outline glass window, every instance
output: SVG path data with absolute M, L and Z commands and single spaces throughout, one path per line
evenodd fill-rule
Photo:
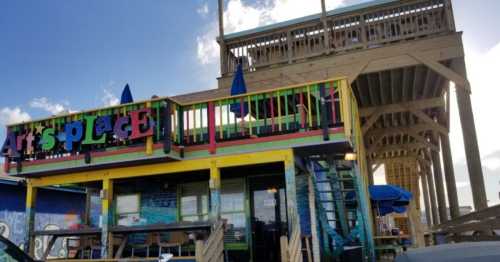
M 227 230 L 225 234 L 225 242 L 227 243 L 246 242 L 246 225 L 245 202 L 245 188 L 244 179 L 228 179 L 226 180 L 222 180 L 221 187 L 221 215 L 223 219 L 227 219 Z
M 197 182 L 195 183 L 190 183 L 181 185 L 180 212 L 181 221 L 200 221 L 208 219 L 208 182 Z
M 140 214 L 140 194 L 128 194 L 126 195 L 116 195 L 116 206 L 117 224 L 127 226 L 136 225 L 141 223 Z

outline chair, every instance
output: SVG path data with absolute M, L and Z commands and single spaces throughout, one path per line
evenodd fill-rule
M 151 246 L 153 245 L 154 235 L 153 233 L 148 233 L 146 237 L 145 242 L 140 244 L 132 244 L 131 247 L 132 247 L 131 252 L 131 257 L 134 257 L 134 253 L 135 249 L 146 249 L 146 257 L 149 257 L 149 251 Z
M 182 245 L 188 242 L 190 240 L 189 239 L 186 233 L 179 231 L 174 231 L 176 232 L 171 232 L 169 235 L 169 240 L 165 242 L 162 241 L 160 232 L 155 234 L 156 244 L 159 248 L 159 255 L 157 256 L 161 256 L 162 248 L 166 248 L 169 252 L 171 248 L 177 247 L 178 251 L 178 255 L 181 256 L 182 250 Z

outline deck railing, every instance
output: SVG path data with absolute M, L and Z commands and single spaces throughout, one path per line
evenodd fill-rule
M 412 0 L 408 1 L 397 1 L 376 7 L 327 15 L 326 27 L 327 37 L 324 33 L 325 29 L 319 16 L 304 22 L 275 29 L 271 29 L 256 33 L 250 33 L 239 36 L 225 38 L 226 54 L 221 54 L 224 60 L 221 70 L 223 76 L 232 74 L 239 62 L 243 62 L 245 70 L 254 71 L 267 66 L 283 63 L 288 63 L 333 52 L 333 53 L 357 49 L 371 48 L 398 41 L 414 39 L 420 37 L 455 31 L 450 0 Z
M 205 146 L 200 148 L 215 154 L 218 143 L 267 137 L 318 130 L 317 135 L 322 135 L 327 140 L 332 128 L 342 127 L 348 141 L 353 137 L 353 125 L 356 120 L 353 116 L 355 108 L 355 99 L 346 79 L 332 79 L 254 93 L 250 93 L 194 103 L 182 104 L 168 98 L 160 98 L 151 100 L 60 116 L 9 126 L 7 132 L 16 134 L 18 156 L 8 156 L 7 166 L 11 163 L 52 159 L 73 160 L 77 157 L 97 152 L 115 151 L 120 149 L 141 148 L 149 155 L 162 144 L 166 154 L 174 147 L 185 148 L 192 146 Z M 143 118 L 147 115 L 148 121 L 142 123 L 142 129 L 152 129 L 150 135 L 134 139 L 132 135 L 134 128 L 132 124 L 134 112 L 141 112 Z M 54 139 L 54 143 L 48 151 L 41 145 L 44 135 L 48 131 Z M 60 136 L 67 137 L 68 133 L 78 137 L 70 151 L 67 144 Z M 105 130 L 97 134 L 97 129 L 105 127 L 102 117 L 108 117 L 112 130 Z M 127 139 L 116 135 L 119 118 L 126 118 L 123 126 L 118 128 L 118 132 L 125 132 Z M 67 126 L 80 125 L 80 131 Z M 93 143 L 86 143 L 87 139 Z
M 485 209 L 464 215 L 445 222 L 434 227 L 433 230 L 436 233 L 446 234 L 449 241 L 457 242 L 474 241 L 496 241 L 500 240 L 500 236 L 498 236 L 498 232 L 500 229 L 500 205 L 496 205 Z
M 173 116 L 174 120 L 173 135 L 174 143 L 185 146 L 207 144 L 214 150 L 217 143 L 237 140 L 279 135 L 344 126 L 349 129 L 351 118 L 347 116 L 351 114 L 349 99 L 353 98 L 352 94 L 347 91 L 347 81 L 342 79 L 311 83 L 261 92 L 238 95 L 220 99 L 191 104 L 175 104 Z

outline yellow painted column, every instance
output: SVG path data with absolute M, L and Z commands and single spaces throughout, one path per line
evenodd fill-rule
M 113 206 L 113 180 L 106 178 L 102 182 L 102 190 L 101 194 L 102 206 L 102 222 L 101 245 L 101 258 L 112 258 L 113 254 L 113 238 L 110 228 L 113 224 L 114 217 Z
M 221 211 L 221 181 L 220 170 L 217 166 L 216 161 L 212 161 L 210 167 L 210 178 L 209 182 L 210 192 L 210 219 L 215 221 L 216 220 L 220 219 Z
M 37 192 L 37 188 L 32 185 L 29 178 L 27 182 L 26 195 L 26 223 L 24 245 L 24 250 L 28 252 L 31 257 L 34 257 L 35 243 L 34 230 L 35 220 L 35 216 Z

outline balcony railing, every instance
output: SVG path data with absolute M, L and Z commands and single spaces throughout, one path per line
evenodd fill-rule
M 411 40 L 419 37 L 455 31 L 450 0 L 414 0 L 412 1 L 396 1 L 391 4 L 381 5 L 373 8 L 328 15 L 326 19 L 327 36 L 325 36 L 325 28 L 319 16 L 308 21 L 254 33 L 250 33 L 225 39 L 226 53 L 222 54 L 223 60 L 221 71 L 224 76 L 233 73 L 238 63 L 242 62 L 246 71 L 255 71 L 268 66 L 283 63 L 291 63 L 295 61 L 322 55 L 326 53 L 334 53 L 356 49 L 362 49 L 371 48 L 403 40 Z
M 188 148 L 192 146 L 206 145 L 202 149 L 214 154 L 218 145 L 225 142 L 247 140 L 251 143 L 259 143 L 259 139 L 250 141 L 252 139 L 307 132 L 318 130 L 314 135 L 322 135 L 326 138 L 333 128 L 341 127 L 349 141 L 355 133 L 352 128 L 356 125 L 355 113 L 357 108 L 355 99 L 346 79 L 334 79 L 265 91 L 221 98 L 186 104 L 179 103 L 169 98 L 161 98 L 129 104 L 76 113 L 9 126 L 8 135 L 15 135 L 16 154 L 3 150 L 8 159 L 7 164 L 45 160 L 56 161 L 73 160 L 92 154 L 126 151 L 131 152 L 142 151 L 151 156 L 153 151 L 163 147 L 165 154 L 169 154 L 171 148 Z M 143 120 L 141 126 L 133 123 L 139 119 Z M 111 128 L 106 129 L 106 117 Z M 134 138 L 134 132 L 144 134 Z M 73 140 L 68 145 L 68 139 Z

